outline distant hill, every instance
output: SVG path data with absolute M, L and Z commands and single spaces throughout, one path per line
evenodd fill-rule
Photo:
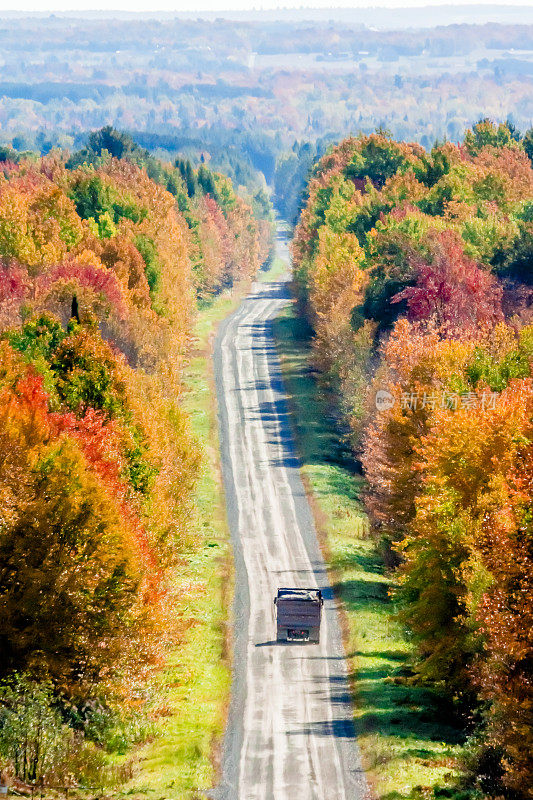
M 417 28 L 453 24 L 485 24 L 491 22 L 505 24 L 533 24 L 533 7 L 525 4 L 508 5 L 500 4 L 456 4 L 436 5 L 432 4 L 391 8 L 385 6 L 353 8 L 290 8 L 214 11 L 194 10 L 187 12 L 130 12 L 119 10 L 75 11 L 48 13 L 40 12 L 2 11 L 0 18 L 38 17 L 43 18 L 112 19 L 132 20 L 141 18 L 166 20 L 179 18 L 188 19 L 223 19 L 254 22 L 269 21 L 316 21 L 333 20 L 347 24 L 389 29 Z

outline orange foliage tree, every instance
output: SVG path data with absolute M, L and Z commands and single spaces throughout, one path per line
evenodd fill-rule
M 182 179 L 171 165 L 150 164 L 159 181 L 149 179 L 146 169 L 127 158 L 102 157 L 70 169 L 58 154 L 34 162 L 24 161 L 5 168 L 0 179 L 0 498 L 2 510 L 0 541 L 0 675 L 19 669 L 50 676 L 62 691 L 84 697 L 110 683 L 142 671 L 164 648 L 165 641 L 179 633 L 178 614 L 169 607 L 181 604 L 170 584 L 168 568 L 178 568 L 185 552 L 196 544 L 198 528 L 193 501 L 200 454 L 181 404 L 183 369 L 188 353 L 197 295 L 210 296 L 237 279 L 251 276 L 258 268 L 262 234 L 249 206 L 237 196 L 228 180 L 204 170 L 201 177 L 207 188 L 194 199 L 184 200 Z

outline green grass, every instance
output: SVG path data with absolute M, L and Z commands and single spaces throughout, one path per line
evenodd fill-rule
M 375 795 L 383 800 L 420 799 L 431 796 L 433 787 L 448 788 L 457 772 L 457 758 L 461 751 L 461 733 L 431 693 L 409 685 L 402 679 L 408 674 L 409 644 L 394 617 L 394 609 L 389 594 L 391 583 L 373 541 L 368 534 L 368 521 L 361 502 L 363 480 L 335 428 L 327 401 L 309 370 L 309 330 L 305 322 L 297 317 L 292 305 L 275 320 L 274 330 L 285 382 L 292 408 L 295 433 L 303 465 L 302 472 L 315 513 L 333 585 L 341 604 L 345 642 L 355 700 L 355 721 L 366 770 Z
M 267 270 L 260 270 L 257 275 L 257 280 L 260 282 L 264 282 L 273 281 L 279 279 L 283 274 L 287 272 L 287 263 L 279 257 L 275 256 L 272 261 Z

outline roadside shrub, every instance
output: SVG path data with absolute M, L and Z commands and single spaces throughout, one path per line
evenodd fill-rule
M 4 773 L 26 784 L 59 787 L 89 786 L 93 788 L 113 787 L 121 784 L 131 776 L 131 764 L 119 766 L 109 765 L 104 752 L 86 739 L 82 730 L 74 730 L 64 719 L 64 707 L 48 680 L 36 681 L 26 674 L 14 674 L 0 685 L 0 768 Z
M 60 713 L 53 705 L 52 687 L 50 683 L 37 683 L 25 676 L 18 676 L 10 683 L 3 683 L 0 689 L 0 755 L 12 766 L 15 776 L 26 783 L 35 783 L 59 776 L 66 754 L 75 744 L 74 732 L 62 722 Z

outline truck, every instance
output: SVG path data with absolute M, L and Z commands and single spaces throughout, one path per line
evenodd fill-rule
M 321 590 L 316 588 L 305 588 L 283 587 L 278 589 L 274 602 L 276 613 L 277 641 L 306 641 L 318 643 L 320 639 L 320 629 L 323 599 Z

